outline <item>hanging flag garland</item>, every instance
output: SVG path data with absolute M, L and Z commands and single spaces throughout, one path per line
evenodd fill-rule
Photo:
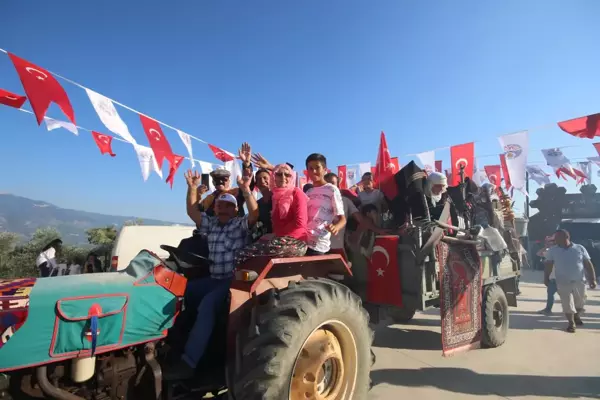
M 560 122 L 558 124 L 559 128 L 573 136 L 581 138 L 587 138 L 592 139 L 596 136 L 600 136 L 600 113 Z

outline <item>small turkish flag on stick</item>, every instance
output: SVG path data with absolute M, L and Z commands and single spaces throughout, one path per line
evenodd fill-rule
M 46 70 L 21 58 L 18 57 L 11 53 L 7 53 L 13 63 L 22 83 L 26 94 L 29 99 L 30 103 L 39 125 L 40 125 L 52 101 L 57 104 L 72 123 L 76 124 L 73 108 L 65 91 L 56 79 Z
M 92 135 L 94 140 L 102 154 L 108 154 L 112 157 L 116 156 L 112 150 L 112 136 L 106 135 L 93 131 L 92 130 Z
M 10 92 L 0 88 L 0 103 L 14 108 L 20 109 L 27 99 L 27 97 L 18 95 Z
M 208 144 L 209 148 L 213 151 L 214 154 L 217 159 L 223 162 L 229 162 L 234 160 L 235 156 L 224 150 L 220 148 L 210 144 Z
M 172 161 L 170 161 L 170 167 L 169 174 L 166 180 L 166 182 L 170 184 L 171 189 L 172 189 L 175 175 L 178 169 L 182 163 L 184 159 L 184 157 L 179 155 L 174 154 L 172 158 Z
M 394 170 L 395 166 L 392 161 L 384 132 L 382 130 L 380 137 L 380 142 L 376 165 L 376 174 L 375 179 L 377 182 L 380 189 L 389 200 L 393 199 L 398 195 L 398 191 L 394 177 L 395 172 Z
M 160 126 L 156 121 L 140 114 L 140 119 L 145 133 L 148 139 L 155 156 L 158 165 L 161 169 L 165 158 L 170 162 L 172 161 L 173 153 L 171 147 Z

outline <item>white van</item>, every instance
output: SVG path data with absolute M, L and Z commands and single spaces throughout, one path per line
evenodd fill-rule
M 157 255 L 164 260 L 170 255 L 159 247 L 162 245 L 178 246 L 181 240 L 185 238 L 191 237 L 195 228 L 192 226 L 183 226 L 179 225 L 167 226 L 133 225 L 135 226 L 124 226 L 118 234 L 113 247 L 111 258 L 111 271 L 119 271 L 125 269 L 133 258 L 143 249 L 149 250 Z

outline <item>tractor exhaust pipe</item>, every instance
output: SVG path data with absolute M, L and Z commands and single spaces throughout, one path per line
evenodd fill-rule
M 49 382 L 47 374 L 47 366 L 41 366 L 37 368 L 36 375 L 38 383 L 43 393 L 51 398 L 61 400 L 86 400 L 83 398 L 75 395 L 54 386 Z

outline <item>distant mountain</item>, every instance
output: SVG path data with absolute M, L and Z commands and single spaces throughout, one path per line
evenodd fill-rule
M 122 226 L 124 222 L 137 219 L 134 217 L 115 216 L 61 208 L 47 202 L 34 200 L 10 194 L 0 194 L 0 232 L 6 231 L 21 234 L 26 239 L 30 238 L 37 228 L 46 227 L 54 227 L 59 231 L 64 242 L 72 244 L 82 244 L 87 243 L 87 236 L 85 232 L 88 228 L 100 227 L 110 225 Z M 153 225 L 172 225 L 176 223 L 143 218 L 144 224 Z

